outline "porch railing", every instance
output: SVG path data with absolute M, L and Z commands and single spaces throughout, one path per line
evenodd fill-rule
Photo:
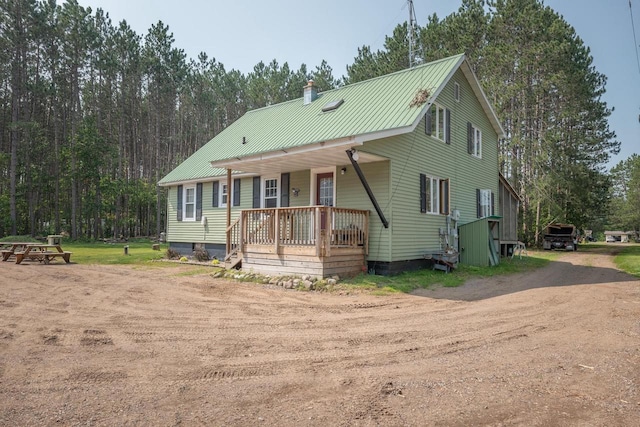
M 231 250 L 243 252 L 246 245 L 263 245 L 272 246 L 277 254 L 280 246 L 290 246 L 315 247 L 317 255 L 329 256 L 331 248 L 348 247 L 362 247 L 366 255 L 368 247 L 369 211 L 321 206 L 273 208 L 243 210 L 239 219 L 227 231 L 231 245 L 227 250 L 228 254 Z
M 226 251 L 225 262 L 229 261 L 241 251 L 241 217 L 239 217 L 226 229 L 227 243 L 227 247 Z

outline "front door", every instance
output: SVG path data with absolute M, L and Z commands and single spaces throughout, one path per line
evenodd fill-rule
M 323 206 L 334 206 L 334 177 L 332 172 L 327 173 L 321 173 L 316 176 L 316 204 Z M 326 227 L 326 216 L 324 211 L 322 211 L 321 218 L 321 228 L 323 231 Z

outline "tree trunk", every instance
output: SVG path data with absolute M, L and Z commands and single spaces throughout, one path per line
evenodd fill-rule
M 11 99 L 11 137 L 10 160 L 10 211 L 11 235 L 17 235 L 17 213 L 16 196 L 17 174 L 18 160 L 17 156 L 19 141 L 19 129 L 20 107 L 22 84 L 23 49 L 24 37 L 22 13 L 22 5 L 19 0 L 14 3 L 14 38 L 11 85 L 12 98 Z
M 72 73 L 72 96 L 71 119 L 71 142 L 70 146 L 71 150 L 71 230 L 71 238 L 75 241 L 78 237 L 78 224 L 77 209 L 79 204 L 77 179 L 76 174 L 76 163 L 75 144 L 77 136 L 77 124 L 80 104 L 79 93 L 79 84 L 78 67 L 75 66 Z

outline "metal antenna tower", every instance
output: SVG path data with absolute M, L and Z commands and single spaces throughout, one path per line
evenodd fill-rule
M 415 45 L 416 41 L 415 37 L 416 35 L 417 23 L 415 15 L 415 11 L 413 3 L 413 0 L 409 0 L 407 1 L 409 12 L 408 32 L 409 50 L 409 67 L 411 68 L 417 64 L 415 57 L 416 49 Z

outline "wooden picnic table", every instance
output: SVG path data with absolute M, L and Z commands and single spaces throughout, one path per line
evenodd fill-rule
M 48 244 L 31 243 L 26 244 L 23 251 L 15 251 L 14 254 L 16 258 L 16 264 L 20 264 L 25 259 L 37 260 L 42 263 L 49 264 L 51 260 L 55 259 L 57 257 L 62 257 L 66 263 L 69 263 L 72 252 L 65 251 L 62 249 L 60 244 Z M 51 250 L 55 248 L 55 251 Z
M 2 248 L 1 252 L 2 256 L 2 261 L 6 261 L 13 256 L 16 251 L 24 251 L 27 245 L 34 244 L 34 242 L 2 242 L 0 245 Z

